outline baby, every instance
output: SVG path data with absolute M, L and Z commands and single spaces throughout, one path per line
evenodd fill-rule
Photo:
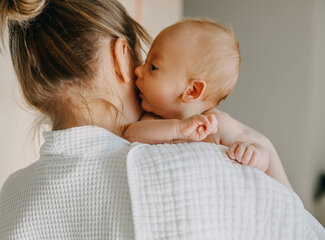
M 232 118 L 226 113 L 214 108 L 231 93 L 235 86 L 239 74 L 240 62 L 239 44 L 231 30 L 208 20 L 200 20 L 188 19 L 175 24 L 163 30 L 154 41 L 144 64 L 136 68 L 135 73 L 137 77 L 136 85 L 140 92 L 142 108 L 147 111 L 138 122 L 132 124 L 126 129 L 124 136 L 127 140 L 154 144 L 170 142 L 180 140 L 209 142 L 228 146 L 227 155 L 232 159 L 242 164 L 254 167 L 273 177 L 286 186 L 291 188 L 277 153 L 272 144 L 266 137 Z

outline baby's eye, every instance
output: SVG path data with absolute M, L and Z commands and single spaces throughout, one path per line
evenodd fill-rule
M 156 66 L 151 64 L 151 70 L 153 71 L 158 69 Z

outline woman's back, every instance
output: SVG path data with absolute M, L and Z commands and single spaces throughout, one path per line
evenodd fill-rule
M 60 131 L 48 132 L 44 133 L 45 142 L 41 149 L 39 160 L 30 166 L 11 175 L 1 190 L 0 199 L 0 239 L 4 240 L 9 239 L 43 239 L 133 239 L 134 233 L 132 219 L 130 197 L 128 187 L 126 169 L 126 156 L 130 147 L 130 143 L 104 129 L 93 126 L 86 126 Z
M 126 171 L 126 155 L 130 147 L 130 143 L 118 137 L 126 126 L 138 120 L 142 113 L 134 82 L 134 69 L 140 61 L 141 42 L 150 43 L 150 37 L 138 23 L 130 17 L 122 5 L 116 0 L 105 1 L 99 0 L 86 1 L 82 0 L 13 0 L 0 2 L 0 38 L 4 40 L 6 29 L 9 37 L 9 47 L 12 61 L 23 96 L 27 104 L 38 112 L 52 130 L 60 130 L 44 133 L 45 142 L 41 149 L 39 161 L 26 168 L 11 175 L 1 189 L 0 200 L 0 240 L 15 239 L 32 240 L 43 239 L 133 239 L 134 234 Z

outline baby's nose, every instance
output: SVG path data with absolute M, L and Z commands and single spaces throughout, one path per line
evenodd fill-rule
M 138 79 L 143 77 L 143 65 L 138 65 L 140 66 L 136 67 L 135 71 L 135 75 L 136 75 Z

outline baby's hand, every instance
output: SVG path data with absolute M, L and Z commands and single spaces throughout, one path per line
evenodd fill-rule
M 257 144 L 253 144 L 242 142 L 236 142 L 229 146 L 227 153 L 229 157 L 230 158 L 237 161 L 242 164 L 254 167 L 264 172 L 266 171 L 269 165 L 269 155 L 265 148 Z
M 182 120 L 181 121 L 178 130 L 178 138 L 180 139 L 184 139 L 192 141 L 201 141 L 205 139 L 209 134 L 213 134 L 217 132 L 217 128 L 218 122 L 215 116 L 211 114 L 206 116 L 199 114 L 197 114 L 189 118 Z

